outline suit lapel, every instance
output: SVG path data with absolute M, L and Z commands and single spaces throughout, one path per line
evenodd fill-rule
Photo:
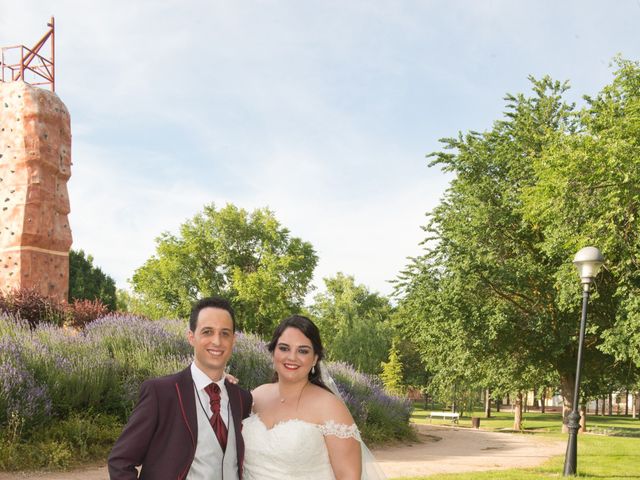
M 229 396 L 229 400 L 231 408 L 234 424 L 236 431 L 240 431 L 240 427 L 242 419 L 241 403 L 240 394 L 239 390 L 237 386 L 225 380 L 225 385 Z
M 236 444 L 236 448 L 238 456 L 238 463 L 240 467 L 243 463 L 244 451 L 244 441 L 241 433 L 242 427 L 242 397 L 239 388 L 235 385 L 225 380 L 225 384 L 229 397 L 229 401 L 231 409 L 235 432 Z
M 176 385 L 176 389 L 183 418 L 190 433 L 192 438 L 194 449 L 197 443 L 198 433 L 198 427 L 195 395 L 193 381 L 190 369 L 189 367 L 181 372 L 180 373 Z

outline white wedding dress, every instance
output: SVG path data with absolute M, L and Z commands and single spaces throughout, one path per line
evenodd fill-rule
M 332 420 L 320 425 L 296 419 L 279 422 L 269 429 L 255 413 L 243 421 L 242 433 L 245 443 L 244 480 L 287 480 L 291 479 L 320 480 L 335 480 L 324 439 L 325 435 L 333 435 L 342 438 L 354 438 L 361 442 L 360 435 L 356 425 L 335 424 Z

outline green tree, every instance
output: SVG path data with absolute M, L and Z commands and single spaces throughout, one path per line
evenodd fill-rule
M 591 329 L 590 338 L 604 338 L 600 348 L 614 355 L 619 362 L 629 361 L 640 368 L 640 93 L 640 63 L 617 58 L 615 62 L 617 69 L 613 82 L 593 98 L 586 97 L 587 107 L 583 109 L 580 116 L 582 128 L 579 134 L 559 137 L 547 154 L 532 164 L 538 181 L 523 190 L 524 211 L 528 222 L 535 223 L 542 233 L 541 249 L 567 257 L 584 245 L 591 244 L 599 247 L 605 257 L 605 271 L 598 277 L 588 318 L 595 318 L 597 326 L 602 327 L 602 321 L 606 319 L 605 328 Z M 562 302 L 574 302 L 573 289 L 567 287 L 576 276 L 572 268 L 568 263 L 556 276 Z
M 614 174 L 606 162 L 617 150 L 606 147 L 597 131 L 590 131 L 589 122 L 598 124 L 603 114 L 592 106 L 580 112 L 562 99 L 568 85 L 547 79 L 532 80 L 533 96 L 507 95 L 507 115 L 486 133 L 472 132 L 444 141 L 445 151 L 434 153 L 434 164 L 456 175 L 441 204 L 430 213 L 424 256 L 415 260 L 401 276 L 397 291 L 402 297 L 401 308 L 407 312 L 406 332 L 420 341 L 421 349 L 442 385 L 474 377 L 477 385 L 516 393 L 535 385 L 535 378 L 549 371 L 558 373 L 567 410 L 572 403 L 581 290 L 571 263 L 572 255 L 584 244 L 595 243 L 607 252 L 609 244 L 622 244 L 618 236 L 632 240 L 632 252 L 638 252 L 636 223 L 637 199 L 619 208 L 617 194 L 605 195 L 594 210 L 593 191 L 607 185 L 606 176 L 595 179 L 593 171 L 609 173 L 609 182 L 619 185 L 626 175 L 634 179 L 626 188 L 637 193 L 637 155 L 626 163 L 617 159 Z M 612 355 L 606 354 L 608 332 L 615 332 L 623 296 L 608 272 L 600 279 L 593 299 L 584 359 L 584 378 L 594 383 L 607 372 L 622 375 Z M 638 125 L 638 110 L 608 105 L 609 122 Z M 600 157 L 585 164 L 586 153 L 577 148 L 584 143 L 604 149 Z M 602 96 L 626 99 L 639 97 L 629 85 L 623 94 L 611 95 L 607 86 Z M 621 254 L 623 258 L 633 264 L 634 253 Z M 624 288 L 632 287 L 631 266 Z M 635 76 L 631 84 L 640 85 Z M 619 72 L 614 85 L 621 80 Z
M 138 311 L 152 318 L 167 316 L 183 318 L 188 316 L 192 303 L 203 296 L 217 294 L 225 296 L 232 301 L 237 313 L 238 326 L 244 330 L 262 335 L 270 335 L 275 325 L 284 317 L 301 309 L 318 259 L 311 244 L 291 235 L 287 229 L 281 226 L 269 209 L 257 209 L 250 213 L 231 204 L 219 210 L 211 203 L 205 206 L 203 211 L 181 225 L 178 236 L 165 231 L 156 240 L 156 254 L 134 273 L 132 281 Z
M 390 320 L 392 308 L 388 299 L 376 293 L 370 292 L 365 285 L 356 285 L 354 277 L 338 273 L 334 278 L 324 278 L 326 292 L 315 295 L 314 303 L 310 308 L 312 315 L 316 318 L 328 351 L 329 360 L 348 362 L 361 372 L 376 374 L 380 372 L 382 362 L 386 359 L 390 344 Z
M 116 288 L 114 279 L 107 275 L 97 266 L 93 264 L 93 257 L 85 254 L 83 250 L 71 250 L 69 253 L 69 293 L 68 298 L 70 303 L 76 300 L 99 300 L 112 311 L 116 309 Z
M 382 362 L 382 370 L 380 377 L 387 391 L 392 394 L 399 396 L 404 394 L 406 390 L 403 378 L 403 365 L 399 350 L 397 346 L 397 342 L 393 340 L 389 353 L 388 362 Z

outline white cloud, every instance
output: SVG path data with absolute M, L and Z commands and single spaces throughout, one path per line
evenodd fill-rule
M 170 182 L 159 184 L 143 176 L 131 177 L 125 168 L 119 168 L 112 161 L 113 152 L 97 149 L 91 146 L 75 143 L 74 148 L 74 161 L 69 188 L 72 209 L 70 220 L 74 241 L 72 249 L 83 249 L 94 256 L 96 263 L 115 279 L 119 287 L 126 287 L 126 281 L 155 251 L 154 239 L 164 231 L 177 232 L 179 225 L 199 211 L 204 204 L 214 201 L 224 204 L 228 199 L 212 196 L 212 192 L 206 191 L 195 184 L 177 176 Z

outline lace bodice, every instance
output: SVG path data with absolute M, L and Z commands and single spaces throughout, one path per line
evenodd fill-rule
M 359 441 L 362 441 L 356 424 L 348 425 L 342 424 L 338 424 L 332 420 L 328 420 L 324 425 L 317 425 L 317 427 L 321 432 L 325 436 L 332 435 L 343 439 L 350 438 L 354 438 Z
M 253 414 L 244 420 L 242 432 L 245 444 L 244 480 L 279 480 L 296 479 L 317 480 L 331 480 L 335 478 L 330 464 L 324 436 L 332 435 L 342 438 L 354 438 L 360 441 L 360 435 L 356 425 L 346 425 L 328 421 L 323 426 L 297 419 L 293 419 L 280 422 L 268 429 L 257 414 Z

